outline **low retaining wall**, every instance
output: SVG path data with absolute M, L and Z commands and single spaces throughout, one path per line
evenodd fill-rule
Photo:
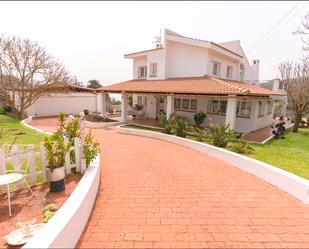
M 47 132 L 40 129 L 32 126 L 30 125 L 32 121 L 32 116 L 29 116 L 29 117 L 21 121 L 22 124 L 27 127 L 34 130 L 44 134 L 51 135 L 53 134 L 51 132 Z
M 121 122 L 95 122 L 85 121 L 85 126 L 88 128 L 95 128 L 93 129 L 99 128 L 103 128 L 111 126 L 113 126 L 118 125 L 123 123 Z
M 227 150 L 203 143 L 179 137 L 161 133 L 149 131 L 126 128 L 117 125 L 117 131 L 122 134 L 141 136 L 153 138 L 162 140 L 184 146 L 209 155 L 227 163 L 244 171 L 258 177 L 275 186 L 295 197 L 307 204 L 309 204 L 309 181 L 279 168 L 257 160 L 232 152 Z
M 23 246 L 23 248 L 74 248 L 78 242 L 83 231 L 87 223 L 93 208 L 99 188 L 100 180 L 100 156 L 98 156 L 87 169 L 71 195 L 61 207 L 49 221 L 28 243 Z M 41 130 L 30 125 L 33 117 L 29 117 L 21 122 L 27 127 L 46 134 L 52 134 L 52 133 Z
M 82 233 L 88 221 L 94 205 L 99 187 L 100 179 L 100 157 L 98 156 L 91 164 L 86 171 L 75 189 L 71 195 L 63 205 L 48 222 L 23 248 L 74 248 L 77 244 Z

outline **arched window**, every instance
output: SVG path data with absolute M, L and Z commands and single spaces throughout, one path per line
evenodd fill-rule
M 245 75 L 245 69 L 244 64 L 240 64 L 240 81 L 244 81 Z

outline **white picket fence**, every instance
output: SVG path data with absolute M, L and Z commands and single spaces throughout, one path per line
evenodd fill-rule
M 33 144 L 25 145 L 4 145 L 3 148 L 0 148 L 0 175 L 15 171 L 27 171 L 24 172 L 31 184 L 37 184 L 37 177 L 42 177 L 43 181 L 46 181 L 46 170 L 47 166 L 46 153 L 43 143 L 40 143 L 40 150 L 36 152 Z M 86 169 L 85 161 L 82 157 L 81 138 L 74 138 L 74 146 L 70 147 L 69 151 L 65 154 L 65 169 L 67 175 L 71 174 L 72 168 L 76 168 L 76 172 L 81 172 L 83 173 Z M 75 152 L 75 163 L 71 163 L 71 158 L 70 154 L 71 150 Z M 69 143 L 66 139 L 64 143 Z M 42 166 L 37 168 L 38 164 Z

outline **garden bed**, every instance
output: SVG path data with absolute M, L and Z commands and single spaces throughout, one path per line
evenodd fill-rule
M 85 120 L 91 122 L 117 122 L 117 120 L 112 119 L 98 115 L 92 114 L 87 114 L 89 115 L 85 115 Z
M 16 228 L 16 222 L 24 222 L 36 218 L 38 223 L 42 222 L 43 214 L 43 210 L 46 205 L 50 203 L 55 203 L 59 209 L 71 195 L 81 178 L 81 174 L 71 174 L 65 178 L 66 186 L 65 191 L 58 193 L 50 193 L 48 183 L 38 185 L 31 187 L 35 195 L 36 196 L 32 197 L 28 189 L 22 189 L 15 191 L 11 193 L 12 215 L 10 218 L 8 212 L 7 198 L 6 194 L 0 194 L 0 235 L 2 238 Z M 3 238 L 0 244 L 0 248 L 5 248 L 8 246 Z

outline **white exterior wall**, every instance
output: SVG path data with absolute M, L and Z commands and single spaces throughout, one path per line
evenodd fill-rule
M 272 107 L 272 111 L 269 115 L 267 112 L 267 100 L 262 100 L 264 107 L 264 115 L 259 117 L 258 114 L 258 100 L 254 100 L 254 105 L 255 107 L 253 111 L 254 111 L 254 116 L 252 126 L 252 130 L 257 130 L 265 127 L 271 124 L 273 119 L 273 109 Z
M 138 67 L 140 66 L 147 65 L 147 80 L 151 80 L 180 77 L 201 77 L 207 75 L 212 75 L 212 62 L 217 60 L 221 65 L 221 73 L 218 77 L 226 78 L 227 66 L 233 66 L 233 71 L 232 80 L 240 80 L 240 64 L 244 64 L 245 70 L 244 81 L 251 83 L 258 80 L 258 66 L 255 66 L 256 70 L 254 71 L 241 48 L 234 44 L 228 48 L 241 54 L 244 57 L 236 59 L 232 57 L 222 54 L 209 48 L 202 47 L 174 41 L 166 40 L 164 49 L 150 51 L 140 56 L 133 57 L 133 78 L 138 80 Z M 157 77 L 150 77 L 150 63 L 157 63 Z M 228 47 L 228 42 L 224 46 Z
M 226 78 L 227 68 L 229 66 L 233 67 L 232 80 L 238 80 L 240 79 L 239 68 L 239 62 L 237 61 L 226 58 L 223 57 L 215 53 L 211 52 L 209 52 L 208 61 L 208 67 L 207 74 L 209 75 L 213 75 L 213 62 L 215 61 L 220 63 L 221 65 L 221 70 L 220 75 L 216 76 L 219 77 Z
M 142 57 L 138 57 L 134 58 L 133 63 L 133 79 L 138 79 L 138 67 L 141 66 L 147 65 L 147 56 L 140 56 Z M 148 67 L 147 69 L 147 74 L 148 72 Z
M 31 106 L 26 110 L 26 115 L 36 117 L 45 116 L 51 116 L 58 115 L 60 111 L 68 114 L 78 114 L 82 111 L 86 109 L 92 112 L 97 112 L 97 95 L 90 93 L 84 93 L 76 93 L 62 94 L 64 93 L 53 94 L 50 96 L 45 96 L 40 98 Z
M 258 70 L 254 71 L 252 66 L 250 64 L 244 52 L 241 47 L 239 39 L 234 41 L 232 41 L 220 43 L 220 44 L 228 49 L 233 51 L 243 56 L 244 57 L 240 59 L 240 63 L 241 63 L 244 65 L 245 69 L 245 74 L 244 81 L 253 82 L 259 80 L 259 73 L 258 66 L 256 69 Z M 238 76 L 239 74 L 239 69 L 238 71 Z M 239 80 L 240 80 L 240 78 L 236 79 Z
M 203 76 L 207 74 L 208 49 L 204 48 L 193 46 L 178 42 L 166 41 L 165 47 L 166 51 L 166 78 L 177 77 L 194 77 Z
M 147 79 L 150 80 L 165 79 L 165 53 L 164 49 L 159 49 L 161 50 L 155 50 L 151 52 L 148 53 L 147 60 Z M 150 77 L 150 64 L 153 63 L 157 63 L 157 77 Z

